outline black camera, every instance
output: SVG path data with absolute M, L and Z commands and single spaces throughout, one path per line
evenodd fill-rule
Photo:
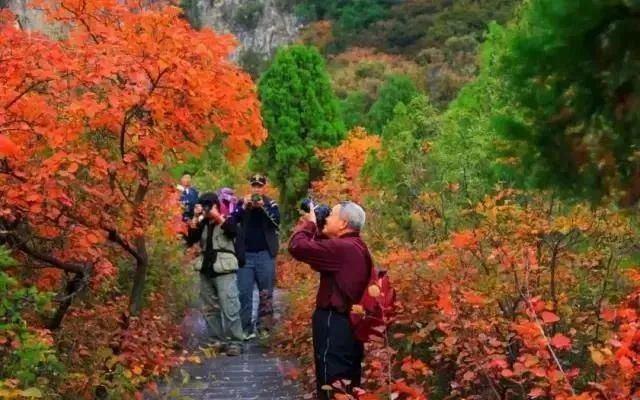
M 256 203 L 262 201 L 263 199 L 263 197 L 259 194 L 256 193 L 251 196 L 251 201 L 252 203 Z
M 327 205 L 323 204 L 319 204 L 313 208 L 316 218 L 317 225 L 319 230 L 322 231 L 326 223 L 327 218 L 331 212 L 331 208 Z M 311 211 L 312 200 L 307 198 L 302 201 L 300 205 L 300 209 L 306 213 L 312 212 Z

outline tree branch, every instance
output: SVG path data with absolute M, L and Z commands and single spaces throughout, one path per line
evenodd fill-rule
M 4 159 L 0 161 L 0 173 L 11 176 L 12 177 L 20 181 L 21 182 L 27 182 L 27 179 L 24 178 L 17 175 L 9 165 L 8 160 Z
M 38 81 L 34 82 L 21 92 L 12 100 L 10 101 L 4 106 L 5 110 L 7 110 L 24 96 L 32 90 L 36 88 L 41 84 L 49 81 L 51 80 L 40 80 L 42 81 Z
M 85 275 L 90 269 L 87 265 L 83 264 L 65 261 L 51 255 L 42 253 L 32 248 L 26 244 L 26 241 L 20 239 L 19 237 L 7 230 L 0 231 L 0 237 L 4 237 L 9 246 L 22 252 L 34 259 L 48 264 L 55 268 L 65 271 Z
M 108 239 L 113 242 L 119 245 L 139 262 L 141 261 L 141 257 L 135 249 L 114 229 L 108 229 L 104 228 L 108 233 Z

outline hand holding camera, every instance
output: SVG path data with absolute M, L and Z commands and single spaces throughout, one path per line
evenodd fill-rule
M 204 210 L 202 205 L 198 203 L 194 207 L 194 216 L 193 221 L 197 222 L 201 222 L 204 218 Z
M 311 199 L 307 198 L 302 201 L 300 205 L 300 210 L 304 213 L 304 217 L 309 221 L 315 223 L 321 232 L 326 223 L 326 220 L 332 210 L 328 206 L 324 204 L 319 204 L 316 207 Z
M 264 200 L 262 195 L 253 193 L 255 194 L 250 195 L 246 195 L 244 199 L 244 204 L 245 208 L 262 207 L 264 206 Z
M 218 224 L 220 224 L 224 222 L 224 218 L 218 209 L 218 207 L 213 207 L 209 213 L 209 214 L 214 221 Z

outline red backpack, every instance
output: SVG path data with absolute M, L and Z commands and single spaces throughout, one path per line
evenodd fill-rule
M 371 267 L 369 281 L 359 302 L 353 305 L 350 312 L 350 323 L 352 327 L 353 333 L 357 340 L 362 342 L 375 341 L 379 341 L 384 338 L 390 324 L 395 314 L 395 304 L 396 295 L 386 271 L 376 268 L 369 256 L 369 263 Z

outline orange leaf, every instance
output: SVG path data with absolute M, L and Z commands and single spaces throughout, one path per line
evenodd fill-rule
M 456 233 L 452 235 L 452 244 L 455 248 L 460 249 L 464 249 L 474 247 L 476 243 L 476 240 L 473 231 L 461 231 L 463 232 Z
M 486 299 L 482 296 L 477 294 L 472 291 L 467 291 L 462 293 L 465 301 L 470 304 L 473 305 L 483 305 L 486 303 Z

